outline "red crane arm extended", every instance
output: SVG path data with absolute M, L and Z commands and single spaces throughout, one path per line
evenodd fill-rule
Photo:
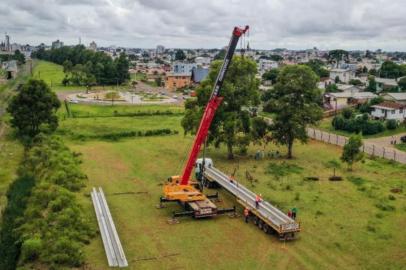
M 202 144 L 206 138 L 212 121 L 214 117 L 216 111 L 218 107 L 223 99 L 220 95 L 219 91 L 222 85 L 236 48 L 239 38 L 250 28 L 247 26 L 244 28 L 235 27 L 233 31 L 225 57 L 221 68 L 214 85 L 212 94 L 206 107 L 199 126 L 189 157 L 183 172 L 181 181 L 180 185 L 187 185 L 189 181 L 190 176 L 193 169 Z

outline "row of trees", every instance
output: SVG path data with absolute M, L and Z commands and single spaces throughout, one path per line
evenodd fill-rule
M 104 85 L 121 84 L 130 78 L 128 70 L 129 68 L 129 61 L 123 52 L 120 56 L 113 60 L 111 57 L 103 52 L 96 52 L 87 49 L 82 45 L 78 45 L 73 47 L 64 47 L 56 49 L 48 50 L 41 49 L 33 53 L 33 57 L 63 65 L 66 75 L 63 81 L 64 84 L 81 85 L 90 86 L 94 84 Z
M 266 92 L 263 99 L 269 104 L 275 114 L 272 125 L 265 123 L 263 119 L 250 112 L 248 108 L 259 105 L 259 81 L 255 78 L 256 72 L 256 63 L 251 59 L 235 56 L 231 64 L 220 94 L 224 99 L 215 116 L 210 129 L 208 143 L 217 147 L 223 143 L 227 146 L 229 159 L 233 158 L 234 154 L 233 149 L 237 145 L 244 153 L 250 143 L 266 143 L 271 140 L 278 144 L 286 145 L 288 149 L 288 158 L 292 157 L 293 142 L 297 139 L 302 142 L 307 142 L 306 125 L 315 123 L 322 117 L 322 110 L 319 105 L 320 93 L 317 87 L 318 77 L 308 65 L 297 65 L 284 67 L 278 72 L 274 88 Z M 186 113 L 182 121 L 182 125 L 186 133 L 194 133 L 197 129 L 205 107 L 209 98 L 222 61 L 214 61 L 207 79 L 196 89 L 197 100 L 188 100 L 185 104 Z
M 79 166 L 80 162 L 76 154 L 70 151 L 63 143 L 61 139 L 52 135 L 58 124 L 56 110 L 60 107 L 60 103 L 56 96 L 42 80 L 35 80 L 31 79 L 22 87 L 17 95 L 13 97 L 8 107 L 8 112 L 12 115 L 11 124 L 16 130 L 17 135 L 25 144 L 24 160 L 20 166 L 18 178 L 8 191 L 8 202 L 2 222 L 0 234 L 0 269 L 15 269 L 17 265 L 25 269 L 37 265 L 48 265 L 50 269 L 71 268 L 81 266 L 84 262 L 83 246 L 89 243 L 95 232 L 78 201 L 75 193 L 83 189 L 87 177 L 81 171 Z

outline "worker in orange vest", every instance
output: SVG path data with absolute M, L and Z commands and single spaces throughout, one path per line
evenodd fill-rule
M 262 195 L 260 194 L 258 195 L 256 195 L 256 201 L 255 199 L 256 208 L 259 208 L 259 203 L 262 202 Z
M 245 208 L 244 211 L 245 222 L 248 223 L 249 213 L 250 215 L 249 209 L 247 208 Z
M 230 175 L 229 180 L 233 185 L 235 180 L 234 175 Z

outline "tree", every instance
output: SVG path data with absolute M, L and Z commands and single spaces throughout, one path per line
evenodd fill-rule
M 328 84 L 325 89 L 326 89 L 325 92 L 328 93 L 334 93 L 339 92 L 338 88 L 336 84 Z
M 14 53 L 13 57 L 11 57 L 19 63 L 17 64 L 21 64 L 20 65 L 25 63 L 25 55 L 20 52 L 20 50 L 16 50 Z
M 288 149 L 288 158 L 292 158 L 293 140 L 297 139 L 304 143 L 308 140 L 306 129 L 308 124 L 315 124 L 322 118 L 322 110 L 318 103 L 319 96 L 321 95 L 320 91 L 317 87 L 318 77 L 308 66 L 302 65 L 293 65 L 291 66 L 285 66 L 281 71 L 279 75 L 278 80 L 273 90 L 275 99 L 273 101 L 273 105 L 276 116 L 272 125 L 272 136 L 278 144 L 286 145 Z
M 178 49 L 175 54 L 175 60 L 180 61 L 182 61 L 186 59 L 186 56 L 183 50 L 179 49 Z
M 19 135 L 25 137 L 32 138 L 38 134 L 42 129 L 43 125 L 46 125 L 49 131 L 54 131 L 58 125 L 58 120 L 56 115 L 56 111 L 61 105 L 56 95 L 43 80 L 38 80 L 30 79 L 27 83 L 23 85 L 19 93 L 15 96 L 14 96 L 9 105 L 7 110 L 12 116 L 11 125 L 16 128 Z
M 369 76 L 368 81 L 368 83 L 367 90 L 374 93 L 377 91 L 377 84 L 374 76 Z
M 121 84 L 130 78 L 129 71 L 129 62 L 127 59 L 126 55 L 123 53 L 121 53 L 119 57 L 115 60 L 115 64 L 117 75 L 117 79 L 119 84 Z
M 400 90 L 405 91 L 406 91 L 406 77 L 401 78 L 398 82 L 398 85 L 400 89 Z
M 382 65 L 380 69 L 380 77 L 385 78 L 397 78 L 402 76 L 402 72 L 400 66 L 397 64 L 391 61 L 385 61 Z
M 272 82 L 272 84 L 275 84 L 276 83 L 279 72 L 279 69 L 272 69 L 268 71 L 267 71 L 262 75 L 262 79 L 264 80 L 268 80 Z
M 266 121 L 261 117 L 256 117 L 252 119 L 251 127 L 252 125 L 251 132 L 252 139 L 260 144 L 264 141 L 269 129 L 269 127 Z
M 283 57 L 281 55 L 273 54 L 274 55 L 270 55 L 269 59 L 270 57 L 270 61 L 271 60 L 278 62 L 283 60 Z
M 328 60 L 329 58 L 330 63 L 335 63 L 337 68 L 338 68 L 339 63 L 340 61 L 344 61 L 348 60 L 348 57 L 349 55 L 347 51 L 340 49 L 336 49 L 338 50 L 331 50 L 328 55 Z
M 308 62 L 304 64 L 308 66 L 321 78 L 325 77 L 329 77 L 329 71 L 324 67 L 324 63 L 321 60 L 317 59 L 313 59 Z
M 225 56 L 226 52 L 226 50 L 222 49 L 214 56 L 214 60 L 223 60 Z
M 71 71 L 73 67 L 73 65 L 71 61 L 69 60 L 65 60 L 63 63 L 63 72 L 66 73 L 71 72 Z
M 163 77 L 159 76 L 155 78 L 155 82 L 158 87 L 162 86 L 162 78 Z
M 228 157 L 231 160 L 234 156 L 233 148 L 238 145 L 240 147 L 245 144 L 250 133 L 250 114 L 245 110 L 241 110 L 242 107 L 256 106 L 259 102 L 259 82 L 255 77 L 257 71 L 256 64 L 253 60 L 245 57 L 234 56 L 230 66 L 223 85 L 220 91 L 220 95 L 224 98 L 222 103 L 218 109 L 209 130 L 208 143 L 213 144 L 217 147 L 221 144 L 227 145 Z M 213 61 L 211 67 L 208 77 L 196 88 L 197 100 L 185 102 L 185 115 L 182 120 L 182 125 L 186 134 L 196 132 L 202 115 L 212 91 L 213 85 L 221 66 L 222 61 Z
M 358 79 L 351 79 L 349 82 L 349 84 L 356 86 L 361 86 L 362 84 L 362 82 Z
M 348 165 L 349 170 L 352 170 L 353 163 L 354 163 L 361 160 L 363 156 L 363 154 L 360 149 L 361 148 L 363 144 L 361 135 L 357 134 L 358 135 L 352 135 L 344 146 L 343 151 L 341 158 L 342 161 L 347 163 Z

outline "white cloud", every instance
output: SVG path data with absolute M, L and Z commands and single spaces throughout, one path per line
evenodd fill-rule
M 402 0 L 280 0 L 259 0 L 253 1 L 223 0 L 53 0 L 1 0 L 0 5 L 0 31 L 10 33 L 12 39 L 18 42 L 36 44 L 43 42 L 49 43 L 58 38 L 68 43 L 76 43 L 79 36 L 87 43 L 94 39 L 100 46 L 113 44 L 131 47 L 155 47 L 158 43 L 170 47 L 221 47 L 226 45 L 233 26 L 249 24 L 251 28 L 250 43 L 253 48 L 263 48 L 286 47 L 296 49 L 316 46 L 322 48 L 368 49 L 404 50 L 406 46 L 406 2 Z

